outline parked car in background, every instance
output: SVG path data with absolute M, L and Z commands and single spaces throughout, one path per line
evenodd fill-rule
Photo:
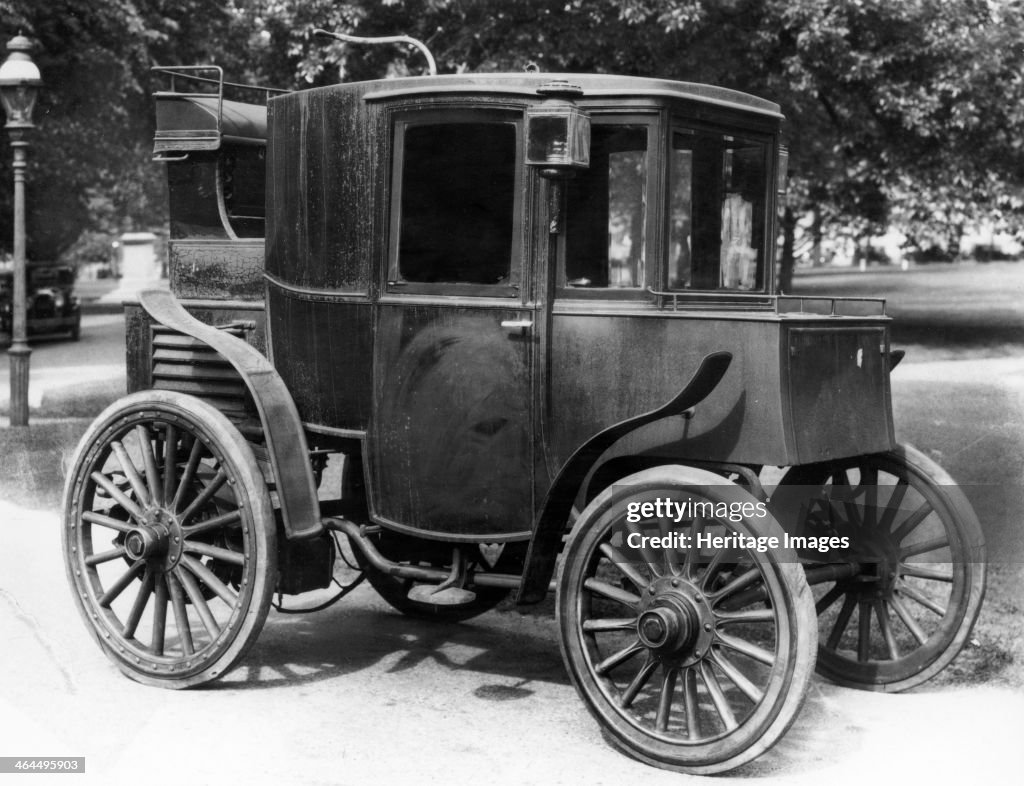
M 27 292 L 26 315 L 28 336 L 35 336 L 62 333 L 68 333 L 73 341 L 80 337 L 81 314 L 79 301 L 74 292 L 76 268 L 65 265 L 28 265 L 26 280 Z M 0 270 L 0 342 L 7 345 L 11 340 L 13 321 L 13 270 Z

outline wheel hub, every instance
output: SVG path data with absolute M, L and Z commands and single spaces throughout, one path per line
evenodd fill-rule
M 165 528 L 157 526 L 142 525 L 127 534 L 124 544 L 127 555 L 134 560 L 155 558 L 165 553 L 167 545 L 167 532 Z
M 709 648 L 714 636 L 714 618 L 708 603 L 699 588 L 683 579 L 666 577 L 656 580 L 644 594 L 645 604 L 636 622 L 637 635 L 641 643 L 659 658 L 680 665 L 689 665 L 701 659 Z
M 124 546 L 127 557 L 134 561 L 139 559 L 149 561 L 158 569 L 167 571 L 173 568 L 180 560 L 184 543 L 180 526 L 174 516 L 164 509 L 152 509 L 147 511 L 143 523 L 124 536 Z

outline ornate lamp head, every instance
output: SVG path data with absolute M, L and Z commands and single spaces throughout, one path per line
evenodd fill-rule
M 28 38 L 19 34 L 8 42 L 7 48 L 10 53 L 0 67 L 0 96 L 7 118 L 6 128 L 33 128 L 31 118 L 39 87 L 42 83 L 40 71 L 29 55 L 32 45 Z

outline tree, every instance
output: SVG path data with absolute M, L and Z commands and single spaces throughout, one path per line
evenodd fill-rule
M 151 65 L 174 56 L 188 59 L 213 50 L 218 28 L 225 28 L 233 18 L 227 10 L 213 8 L 199 0 L 52 0 L 46 4 L 28 0 L 2 0 L 0 10 L 8 24 L 7 37 L 21 30 L 37 44 L 33 56 L 45 80 L 35 112 L 36 130 L 31 139 L 27 208 L 28 254 L 32 259 L 55 259 L 87 230 L 113 233 L 162 221 L 165 209 L 159 170 L 150 162 L 153 118 L 149 73 Z M 10 189 L 0 189 L 0 243 L 10 245 Z M 0 181 L 10 182 L 10 156 L 0 156 Z
M 1024 145 L 1016 132 L 1024 119 L 1024 6 L 1012 0 L 659 0 L 382 0 L 54 0 L 0 0 L 3 18 L 41 43 L 36 57 L 48 86 L 40 101 L 30 187 L 31 254 L 54 257 L 86 229 L 112 232 L 160 221 L 164 209 L 160 169 L 148 161 L 152 132 L 151 65 L 216 61 L 235 79 L 282 87 L 298 87 L 424 71 L 423 58 L 407 47 L 359 47 L 313 37 L 316 26 L 368 36 L 407 33 L 429 43 L 443 72 L 520 70 L 531 61 L 546 71 L 617 72 L 714 83 L 776 99 L 787 115 L 795 212 L 813 209 L 824 223 L 841 224 L 860 234 L 890 223 L 919 238 L 993 214 L 1012 227 L 1023 225 Z M 0 156 L 0 178 L 9 177 L 8 162 Z M 0 208 L 8 209 L 9 192 L 0 189 Z M 8 241 L 9 221 L 0 226 L 0 242 Z

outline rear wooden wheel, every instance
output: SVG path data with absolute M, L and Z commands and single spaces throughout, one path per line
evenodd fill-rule
M 109 407 L 90 427 L 79 444 L 65 490 L 63 546 L 66 569 L 77 604 L 90 632 L 113 662 L 128 676 L 143 683 L 175 688 L 188 687 L 215 680 L 232 668 L 254 642 L 266 617 L 276 582 L 276 545 L 273 512 L 264 481 L 246 441 L 223 414 L 199 399 L 168 391 L 146 391 L 126 397 Z
M 557 608 L 562 650 L 569 674 L 585 703 L 618 747 L 636 758 L 659 767 L 696 774 L 725 772 L 753 759 L 773 745 L 792 723 L 802 702 L 813 668 L 816 641 L 813 603 L 795 554 L 787 549 L 693 548 L 698 535 L 775 537 L 782 542 L 782 530 L 770 515 L 696 515 L 677 521 L 648 518 L 634 523 L 627 520 L 635 505 L 667 498 L 732 506 L 757 503 L 751 495 L 717 475 L 693 468 L 657 467 L 628 476 L 598 495 L 581 514 L 567 545 L 559 577 Z M 691 537 L 690 547 L 627 548 L 630 534 L 652 532 L 663 535 L 675 532 Z
M 892 451 L 789 469 L 772 498 L 772 510 L 785 527 L 796 535 L 848 537 L 850 549 L 827 556 L 809 550 L 801 553 L 809 570 L 817 563 L 839 560 L 857 563 L 861 571 L 855 577 L 822 583 L 814 587 L 819 624 L 818 672 L 841 685 L 868 690 L 896 692 L 922 684 L 951 662 L 966 643 L 983 601 L 986 572 L 984 538 L 979 522 L 962 491 L 936 463 L 912 447 L 902 446 Z

